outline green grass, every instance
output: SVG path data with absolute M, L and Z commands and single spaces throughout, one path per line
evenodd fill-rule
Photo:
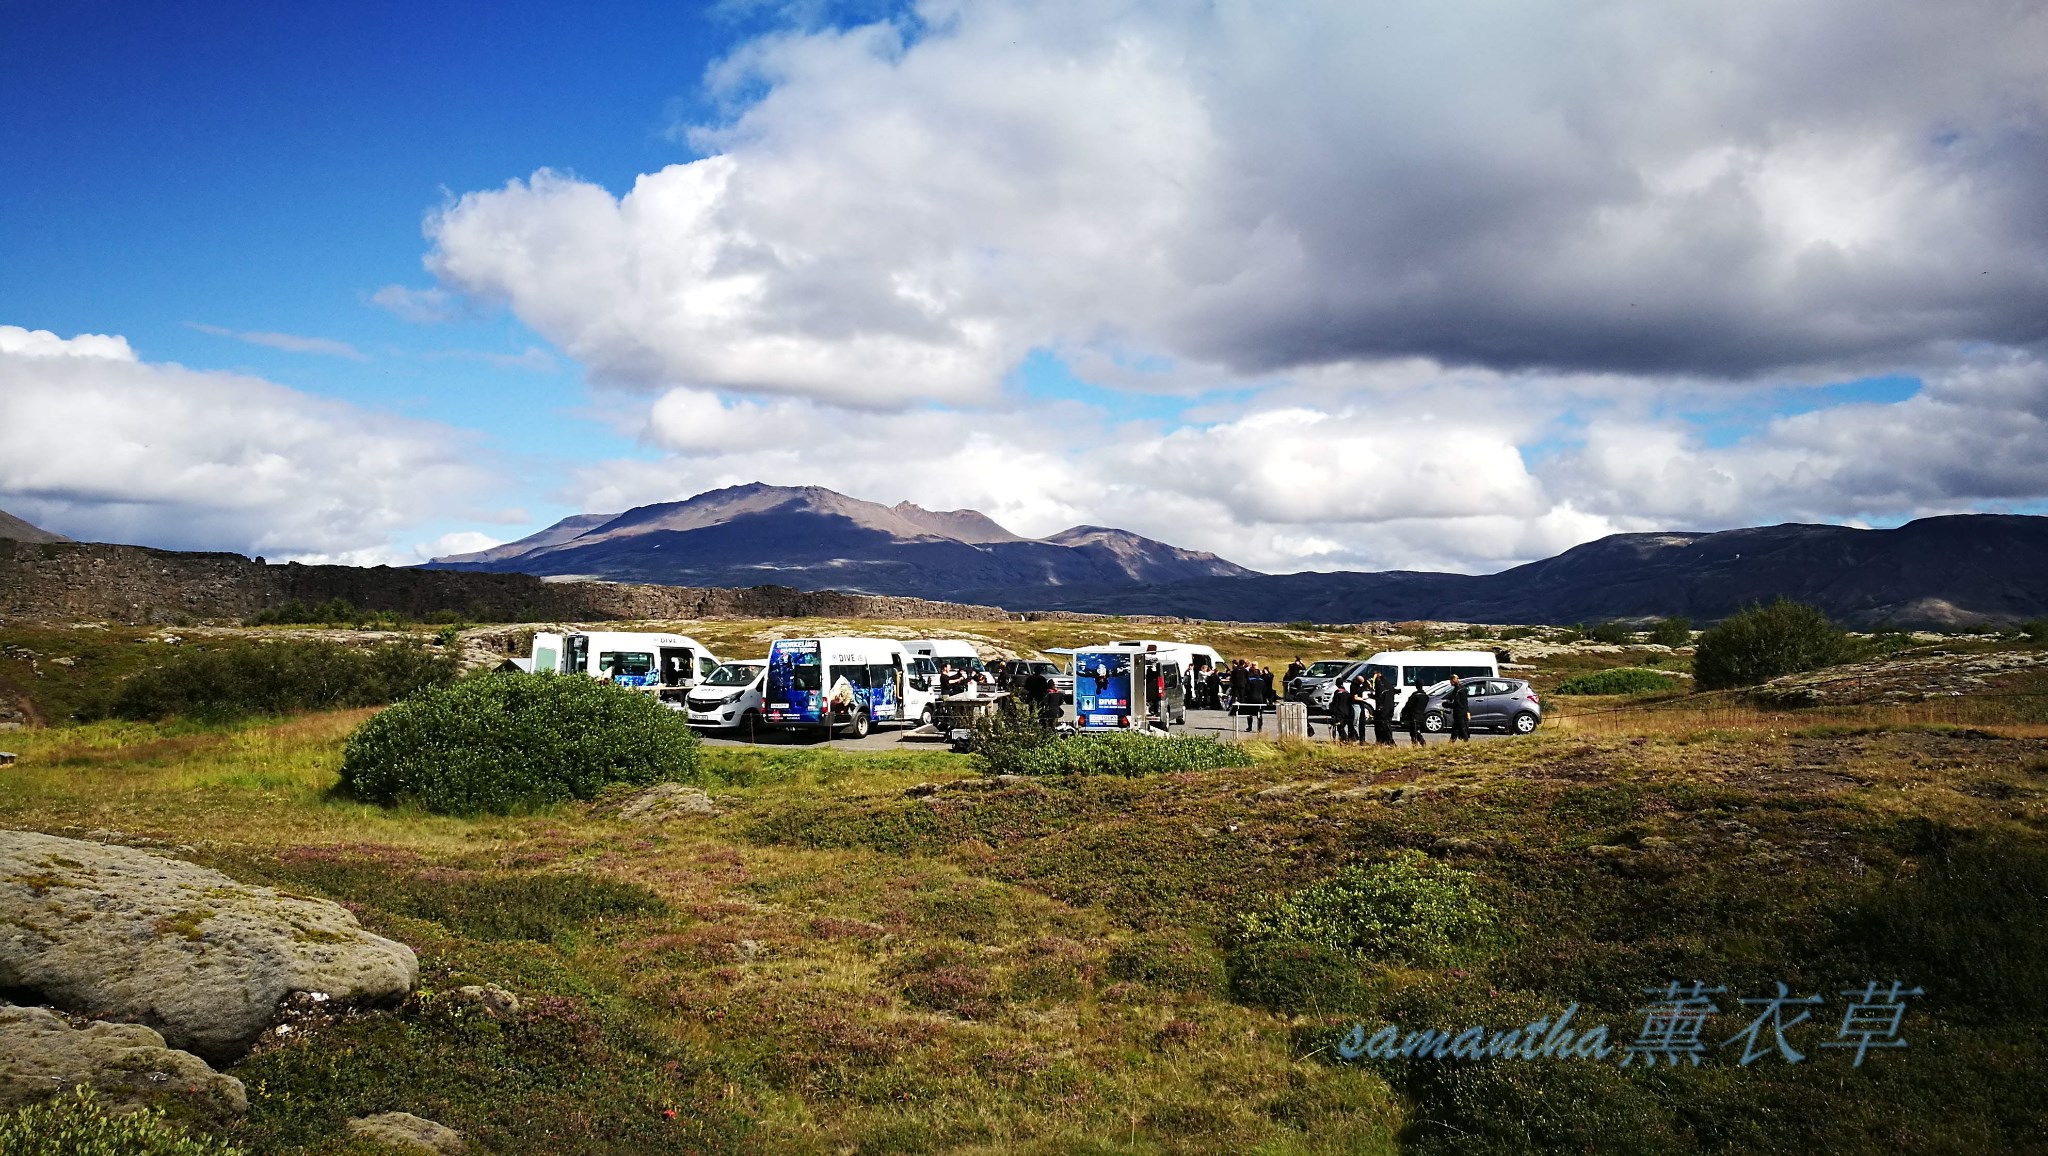
M 938 752 L 706 747 L 698 769 L 721 813 L 634 824 L 572 801 L 509 817 L 458 818 L 351 803 L 330 793 L 356 712 L 223 727 L 105 723 L 11 735 L 22 761 L 0 778 L 0 823 L 70 833 L 117 831 L 253 881 L 337 899 L 422 954 L 424 990 L 397 1010 L 345 1016 L 234 1065 L 253 1106 L 232 1140 L 257 1153 L 339 1153 L 347 1116 L 405 1109 L 463 1130 L 481 1152 L 1414 1152 L 1881 1153 L 2027 1151 L 2048 1129 L 2035 1075 L 2048 1060 L 2048 950 L 2035 909 L 2048 888 L 2048 741 L 2027 731 L 1857 723 L 1594 735 L 1547 729 L 1530 739 L 1391 751 L 1246 745 L 1247 766 L 993 782 L 967 757 Z M 1738 1067 L 1721 1051 L 1697 1070 L 1530 1063 L 1341 1062 L 1331 1047 L 1352 1022 L 1437 1026 L 1522 1023 L 1576 1000 L 1580 1019 L 1632 1033 L 1645 987 L 1696 977 L 1756 996 L 1780 981 L 1840 1004 L 1839 988 L 1899 978 L 1928 989 L 1903 1022 L 1910 1047 L 1853 1067 L 1798 1028 L 1807 1063 Z M 482 981 L 513 988 L 529 1010 L 499 1021 L 446 993 Z M 1360 884 L 1387 863 L 1412 865 L 1398 887 Z M 1245 936 L 1247 922 L 1279 918 L 1286 935 Z

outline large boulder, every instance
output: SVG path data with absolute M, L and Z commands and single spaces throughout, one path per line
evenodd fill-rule
M 335 904 L 240 883 L 217 871 L 133 849 L 17 831 L 0 831 L 0 989 L 33 993 L 54 1006 L 103 1018 L 146 1024 L 171 1044 L 219 1064 L 241 1056 L 267 1027 L 284 997 L 294 992 L 320 992 L 346 1004 L 394 1004 L 413 988 L 418 964 L 411 948 L 364 931 L 349 912 Z
M 11 1110 L 82 1085 L 93 1087 L 102 1101 L 118 1112 L 146 1107 L 175 1107 L 222 1120 L 241 1116 L 247 1109 L 246 1092 L 240 1080 L 216 1072 L 195 1054 L 167 1048 L 160 1034 L 140 1025 L 93 1022 L 79 1028 L 47 1008 L 0 1006 L 0 1111 Z

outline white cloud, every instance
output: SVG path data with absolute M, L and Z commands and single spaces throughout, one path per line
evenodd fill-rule
M 173 548 L 230 549 L 273 557 L 368 562 L 416 560 L 392 544 L 396 532 L 435 516 L 459 514 L 495 479 L 476 463 L 472 438 L 445 427 L 391 417 L 310 396 L 251 377 L 138 361 L 122 338 L 87 335 L 69 339 L 0 325 L 0 506 L 82 539 L 139 542 Z
M 874 407 L 985 401 L 1028 348 L 1069 347 L 1079 358 L 1162 357 L 1199 377 L 1407 357 L 1511 369 L 1726 376 L 1937 355 L 1960 342 L 2028 343 L 2048 336 L 2048 247 L 2033 210 L 2048 193 L 2048 11 L 1976 0 L 1941 6 L 1825 0 L 1748 9 L 1700 0 L 1640 12 L 1603 3 L 1442 7 L 1334 0 L 1291 7 L 928 1 L 912 38 L 893 24 L 793 32 L 756 39 L 710 73 L 709 88 L 732 102 L 730 120 L 689 134 L 711 156 L 642 176 L 624 196 L 552 171 L 458 199 L 430 221 L 431 265 L 447 286 L 509 306 L 604 381 L 782 393 Z
M 348 343 L 332 339 L 262 331 L 238 331 L 207 324 L 188 322 L 188 327 L 200 332 L 290 352 L 308 353 L 357 361 L 368 361 L 368 356 Z
M 439 287 L 416 289 L 392 283 L 380 288 L 370 295 L 370 302 L 405 321 L 416 324 L 434 324 L 452 321 L 462 314 L 460 304 L 453 294 Z

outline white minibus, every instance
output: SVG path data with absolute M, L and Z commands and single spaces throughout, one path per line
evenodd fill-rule
M 680 708 L 689 690 L 720 665 L 720 660 L 704 645 L 689 637 L 666 633 L 593 631 L 562 634 L 538 631 L 533 637 L 529 662 L 533 673 L 580 673 L 644 691 Z
M 895 723 L 913 726 L 931 722 L 934 687 L 901 641 L 859 637 L 780 639 L 771 644 L 762 712 L 769 726 L 790 730 L 845 730 L 854 737 L 864 737 L 875 724 Z

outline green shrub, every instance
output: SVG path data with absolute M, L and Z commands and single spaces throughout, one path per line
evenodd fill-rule
M 1125 777 L 1254 765 L 1252 757 L 1240 747 L 1205 736 L 1165 736 L 1141 733 L 1084 735 L 1029 745 L 1020 744 L 1000 751 L 976 749 L 988 774 L 1055 775 L 1112 775 Z
M 1344 868 L 1332 877 L 1288 894 L 1267 910 L 1238 917 L 1238 939 L 1245 944 L 1299 943 L 1317 945 L 1360 960 L 1425 964 L 1442 960 L 1456 947 L 1469 942 L 1491 926 L 1495 912 L 1472 893 L 1472 875 L 1445 866 L 1412 849 L 1382 863 Z
M 2021 624 L 2018 628 L 2020 634 L 2028 642 L 2034 645 L 2048 645 L 2048 619 L 2037 619 Z
M 1582 636 L 1597 642 L 1617 645 L 1630 643 L 1634 638 L 1634 633 L 1622 623 L 1610 621 L 1587 626 L 1582 624 L 1578 629 Z
M 645 694 L 580 675 L 508 674 L 483 676 L 425 691 L 371 718 L 349 738 L 341 770 L 341 790 L 360 799 L 385 804 L 414 802 L 433 812 L 457 814 L 506 813 L 577 799 L 588 800 L 614 781 L 637 785 L 695 779 L 699 740 L 681 713 L 667 709 Z
M 1565 695 L 1613 695 L 1671 691 L 1677 684 L 1677 679 L 1663 672 L 1637 667 L 1607 669 L 1569 678 L 1558 684 L 1553 693 Z
M 1227 963 L 1232 996 L 1243 1003 L 1285 1013 L 1329 1015 L 1363 1007 L 1369 993 L 1359 960 L 1323 944 L 1282 941 L 1245 944 L 1231 951 Z
M 1855 655 L 1855 643 L 1814 607 L 1781 598 L 1767 606 L 1754 605 L 1726 619 L 1702 635 L 1695 646 L 1694 673 L 1698 688 L 1705 690 L 1754 685 L 1782 675 L 1820 668 L 1849 660 Z
M 412 643 L 394 643 L 365 648 L 320 641 L 296 641 L 248 642 L 182 653 L 162 665 L 130 675 L 120 683 L 107 710 L 116 717 L 147 722 L 177 717 L 204 722 L 221 722 L 254 716 L 388 704 L 422 689 L 453 682 L 459 670 L 455 659 Z
M 189 1135 L 153 1108 L 121 1115 L 110 1113 L 90 1089 L 82 1086 L 63 1094 L 0 1115 L 0 1152 L 13 1156 L 240 1156 L 244 1149 L 215 1139 Z
M 1654 644 L 1675 648 L 1689 645 L 1692 640 L 1692 625 L 1689 619 L 1682 617 L 1667 617 L 1657 621 L 1648 632 L 1648 640 Z

